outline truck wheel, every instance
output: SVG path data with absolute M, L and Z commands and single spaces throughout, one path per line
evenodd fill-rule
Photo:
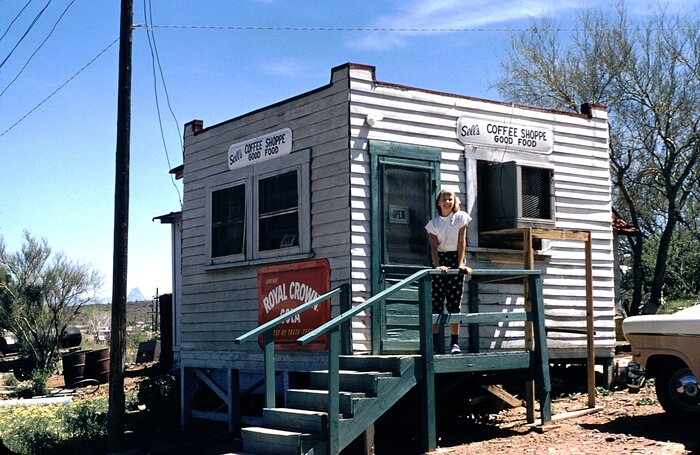
M 656 379 L 656 391 L 659 402 L 666 412 L 673 415 L 680 416 L 696 416 L 700 415 L 700 395 L 697 380 L 689 368 L 683 364 L 666 367 L 662 369 Z

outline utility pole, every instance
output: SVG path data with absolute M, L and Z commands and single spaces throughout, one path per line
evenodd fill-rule
M 131 114 L 132 33 L 133 9 L 133 0 L 122 0 L 121 5 L 117 124 L 115 194 L 114 219 L 112 315 L 110 346 L 110 371 L 108 425 L 108 444 L 110 453 L 117 452 L 122 444 L 125 425 L 124 361 L 126 352 L 126 320 L 127 282 L 129 195 L 130 132 Z

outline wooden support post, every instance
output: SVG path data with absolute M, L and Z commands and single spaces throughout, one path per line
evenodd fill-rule
M 586 306 L 587 334 L 587 378 L 588 400 L 588 405 L 591 409 L 595 407 L 595 358 L 594 335 L 594 320 L 592 262 L 592 239 L 590 231 L 585 241 L 585 259 L 586 281 Z
M 420 350 L 423 366 L 423 377 L 420 383 L 420 397 L 422 428 L 421 436 L 422 448 L 424 452 L 433 451 L 437 445 L 435 404 L 434 361 L 432 347 L 432 297 L 430 275 L 420 280 L 419 287 Z
M 187 370 L 183 365 L 180 368 L 181 385 L 180 396 L 181 403 L 180 410 L 180 426 L 182 431 L 186 430 L 190 424 L 191 414 L 191 399 L 190 395 L 191 391 L 191 375 L 189 375 Z
M 228 411 L 228 426 L 229 432 L 233 433 L 236 436 L 240 436 L 241 424 L 240 395 L 240 374 L 238 369 L 228 369 L 228 399 L 227 403 Z
M 373 422 L 365 431 L 363 435 L 364 443 L 364 455 L 375 455 L 375 425 Z
M 534 258 L 532 228 L 525 228 L 523 232 L 524 269 L 529 270 L 534 270 Z M 535 383 L 532 379 L 525 382 L 526 412 L 527 422 L 532 423 L 535 419 Z M 533 336 L 533 325 L 531 321 L 525 321 L 525 349 L 532 350 L 535 348 Z M 528 282 L 528 278 L 525 278 L 523 283 L 524 291 L 524 308 L 526 312 L 532 312 L 532 302 L 530 294 L 530 286 Z

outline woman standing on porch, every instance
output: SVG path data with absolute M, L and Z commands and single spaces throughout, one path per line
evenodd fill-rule
M 430 220 L 425 227 L 428 233 L 433 267 L 445 272 L 456 267 L 470 275 L 472 271 L 465 263 L 466 229 L 471 217 L 465 212 L 460 210 L 460 201 L 454 192 L 443 189 L 439 193 L 436 200 L 438 215 Z M 432 282 L 433 314 L 442 314 L 445 307 L 449 313 L 459 313 L 462 299 L 464 278 L 464 274 L 445 276 L 434 276 Z M 460 324 L 450 324 L 451 342 L 451 354 L 457 354 L 461 353 L 458 339 Z M 438 339 L 439 325 L 433 325 L 433 344 L 434 348 L 442 341 Z

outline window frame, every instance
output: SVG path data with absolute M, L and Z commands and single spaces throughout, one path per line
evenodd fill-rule
M 276 259 L 288 261 L 312 257 L 311 247 L 310 170 L 311 149 L 307 148 L 267 161 L 255 164 L 233 171 L 228 170 L 208 178 L 206 186 L 206 221 L 205 230 L 206 266 L 211 269 L 249 265 L 260 262 L 271 262 Z M 287 173 L 292 171 L 297 171 L 298 221 L 298 245 L 279 249 L 259 251 L 259 185 L 260 181 L 273 176 Z M 242 184 L 245 188 L 245 209 L 243 253 L 234 255 L 212 257 L 213 192 L 236 186 Z

